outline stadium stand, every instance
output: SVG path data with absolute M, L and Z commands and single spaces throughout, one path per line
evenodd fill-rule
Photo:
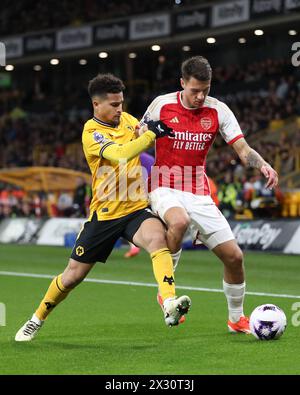
M 215 96 L 224 101 L 232 108 L 240 122 L 242 129 L 247 136 L 259 135 L 262 130 L 267 130 L 270 137 L 266 143 L 258 138 L 253 146 L 269 161 L 276 164 L 281 177 L 299 169 L 300 130 L 299 126 L 292 134 L 287 133 L 284 127 L 286 121 L 300 114 L 300 92 L 293 71 L 286 60 L 275 60 L 267 59 L 261 63 L 249 64 L 245 70 L 237 67 L 220 67 L 215 71 L 213 88 Z M 1 129 L 0 133 L 1 147 L 1 168 L 25 166 L 54 166 L 83 171 L 88 171 L 80 143 L 82 125 L 90 115 L 90 110 L 86 101 L 86 108 L 76 109 L 70 106 L 67 99 L 63 104 L 55 103 L 57 96 L 48 96 L 43 92 L 42 101 L 37 97 L 27 100 L 28 96 L 27 92 L 14 89 L 1 92 Z M 215 154 L 216 159 L 211 158 L 208 162 L 208 172 L 211 177 L 216 177 L 218 182 L 225 185 L 221 176 L 229 167 L 231 176 L 235 178 L 239 186 L 236 193 L 244 208 L 251 208 L 249 203 L 255 196 L 249 197 L 249 181 L 245 181 L 245 173 L 231 151 L 226 149 L 223 141 L 219 138 L 216 143 Z M 144 102 L 141 109 L 146 107 L 154 92 L 150 90 L 143 93 Z M 225 81 L 234 87 L 230 94 L 224 95 L 217 92 L 224 92 Z M 71 89 L 66 97 L 79 97 L 82 92 Z M 280 139 L 275 140 L 271 137 L 280 128 Z M 278 215 L 278 204 L 282 201 L 273 196 L 278 203 L 272 213 Z M 128 102 L 129 111 L 134 112 L 134 101 Z M 256 191 L 255 197 L 260 195 L 263 191 Z M 221 200 L 221 209 L 227 206 Z M 56 107 L 62 111 L 50 111 Z M 172 90 L 176 89 L 175 78 Z M 47 103 L 45 107 L 41 105 L 41 101 Z M 271 215 L 266 209 L 265 214 Z M 13 210 L 14 216 L 17 211 Z
M 239 62 L 217 62 L 217 49 L 195 47 L 194 54 L 202 53 L 212 59 L 213 73 L 212 95 L 227 103 L 238 119 L 242 129 L 254 148 L 273 164 L 280 175 L 280 188 L 271 195 L 264 190 L 260 175 L 245 170 L 221 138 L 217 138 L 207 164 L 208 175 L 214 179 L 219 189 L 220 208 L 230 217 L 241 216 L 255 217 L 260 215 L 273 216 L 295 216 L 300 204 L 298 194 L 290 192 L 299 182 L 300 158 L 300 68 L 292 65 L 289 56 L 275 56 L 270 47 L 265 49 L 264 54 L 258 49 L 257 59 L 251 56 L 261 44 L 256 43 L 247 56 Z M 126 74 L 126 68 L 118 57 L 96 67 L 91 55 L 84 70 L 75 64 L 75 58 L 66 59 L 56 71 L 45 65 L 40 73 L 30 69 L 25 65 L 21 65 L 12 73 L 6 85 L 0 87 L 0 168 L 8 168 L 35 166 L 59 167 L 89 173 L 81 148 L 81 135 L 83 123 L 92 115 L 86 90 L 87 81 L 99 71 L 119 71 L 127 86 L 126 109 L 139 118 L 156 95 L 179 89 L 179 65 L 184 57 L 194 53 L 179 54 L 179 49 L 170 48 L 166 46 L 166 50 L 156 54 L 143 53 L 137 60 L 130 75 Z M 206 1 L 187 0 L 180 2 L 155 0 L 151 2 L 127 1 L 114 2 L 81 0 L 51 2 L 51 14 L 47 2 L 11 2 L 4 0 L 1 14 L 0 35 L 11 35 L 84 24 L 112 18 L 127 18 L 132 15 L 143 14 L 149 15 L 153 12 L 178 10 L 178 6 L 192 9 Z M 36 196 L 29 196 L 18 188 L 2 182 L 0 200 L 1 216 L 26 215 L 28 208 L 16 209 L 16 201 L 30 201 L 33 216 Z M 45 215 L 58 215 L 58 210 L 40 210 Z M 38 194 L 41 201 L 48 200 L 44 190 Z M 142 66 L 145 61 L 150 65 L 146 68 Z M 24 79 L 25 72 L 28 77 Z
M 187 6 L 192 5 L 197 5 L 207 2 L 202 0 L 183 0 L 177 3 L 171 0 L 153 0 L 150 2 L 136 0 L 126 1 L 121 0 L 116 2 L 103 0 L 92 1 L 90 0 L 66 0 L 60 1 L 56 0 L 52 0 L 51 4 L 47 2 L 38 2 L 31 0 L 27 0 L 20 2 L 12 2 L 8 0 L 2 0 L 2 10 L 0 16 L 0 35 L 7 35 L 44 30 L 69 26 L 79 26 L 85 23 L 96 21 L 100 18 L 105 20 L 110 18 L 125 17 L 131 15 L 155 12 L 175 8 L 179 4 Z

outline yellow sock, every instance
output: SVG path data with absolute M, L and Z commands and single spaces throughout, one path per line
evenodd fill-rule
M 159 287 L 159 292 L 163 300 L 171 297 L 175 297 L 175 284 L 174 279 L 173 264 L 169 249 L 163 248 L 151 253 L 154 274 Z
M 64 287 L 61 280 L 62 274 L 60 274 L 52 280 L 52 281 L 44 297 L 35 313 L 36 316 L 41 320 L 45 320 L 54 307 L 58 305 L 61 301 L 65 299 L 72 288 L 68 288 Z

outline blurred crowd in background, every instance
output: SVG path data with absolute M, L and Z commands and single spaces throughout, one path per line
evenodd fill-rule
M 63 190 L 59 192 L 25 192 L 22 188 L 0 182 L 0 219 L 20 217 L 42 218 L 47 217 L 88 217 L 88 210 L 91 199 L 91 187 L 83 179 L 79 178 L 78 181 L 78 185 L 74 191 L 69 191 Z
M 124 0 L 113 1 L 101 0 L 51 0 L 51 3 L 44 1 L 24 0 L 21 2 L 14 2 L 7 0 L 2 0 L 1 4 L 0 25 L 0 36 L 9 34 L 13 31 L 15 34 L 20 33 L 64 27 L 69 26 L 77 26 L 99 20 L 100 17 L 103 20 L 120 17 L 125 17 L 138 14 L 168 10 L 175 8 L 180 5 L 188 6 L 191 5 L 198 5 L 205 2 L 204 0 L 182 0 L 178 1 L 170 0 L 153 0 L 149 1 L 132 0 L 128 1 Z M 30 14 L 27 10 L 31 10 Z
M 12 169 L 16 167 L 43 166 L 66 168 L 90 173 L 81 147 L 81 135 L 84 123 L 92 116 L 92 108 L 87 92 L 87 82 L 98 72 L 112 71 L 123 79 L 127 88 L 125 92 L 125 110 L 140 119 L 151 101 L 158 95 L 179 90 L 180 66 L 183 59 L 192 55 L 171 49 L 157 53 L 141 52 L 137 58 L 128 62 L 128 54 L 116 52 L 106 60 L 101 62 L 92 57 L 84 69 L 73 59 L 64 59 L 57 68 L 44 64 L 40 73 L 18 65 L 11 78 L 7 73 L 0 75 L 0 168 Z M 249 143 L 279 172 L 281 180 L 299 167 L 300 137 L 300 68 L 292 65 L 289 56 L 280 58 L 281 54 L 271 57 L 271 48 L 256 51 L 254 46 L 237 62 L 219 61 L 219 52 L 204 48 L 203 56 L 207 56 L 213 67 L 213 77 L 210 95 L 224 101 L 234 113 Z M 48 2 L 29 1 L 15 2 L 3 0 L 0 17 L 0 36 L 80 25 L 97 21 L 140 14 L 174 10 L 208 2 L 204 0 L 153 0 L 149 2 L 135 0 L 129 1 L 51 0 L 51 13 Z M 216 185 L 216 201 L 226 217 L 233 218 L 249 210 L 249 217 L 261 216 L 276 217 L 282 215 L 283 194 L 278 187 L 275 191 L 265 190 L 263 177 L 257 172 L 245 169 L 231 148 L 218 136 L 208 157 L 207 173 Z M 76 190 L 72 192 L 63 190 L 57 193 L 47 193 L 43 192 L 25 193 L 22 188 L 0 182 L 0 218 L 19 216 L 86 216 L 91 196 L 90 186 L 80 179 Z M 292 119 L 296 127 L 292 130 L 286 126 Z M 231 42 L 228 47 L 240 53 Z M 154 150 L 149 150 L 149 155 L 154 155 Z
M 62 87 L 60 92 L 53 94 L 40 84 L 34 90 L 29 92 L 20 90 L 16 86 L 9 89 L 0 89 L 0 167 L 30 166 L 52 166 L 69 167 L 77 170 L 88 171 L 81 149 L 76 151 L 76 155 L 72 155 L 75 149 L 72 144 L 80 141 L 83 124 L 91 117 L 91 105 L 85 87 L 78 87 L 75 80 L 73 85 L 66 87 Z M 235 114 L 245 135 L 251 136 L 263 129 L 275 129 L 281 126 L 283 121 L 300 113 L 300 69 L 291 67 L 289 61 L 268 59 L 264 62 L 251 64 L 245 69 L 235 66 L 214 68 L 211 95 L 225 102 Z M 173 67 L 176 71 L 176 77 L 171 78 L 170 68 L 166 66 L 166 77 L 153 73 L 150 88 L 126 97 L 126 110 L 140 118 L 153 98 L 158 95 L 180 89 L 178 83 L 178 69 Z M 279 149 L 284 157 L 288 141 L 275 141 L 267 145 L 258 143 L 258 149 L 272 161 L 275 154 Z M 214 169 L 217 174 L 227 167 L 227 161 L 220 161 L 209 165 L 210 175 L 214 176 Z M 293 145 L 299 146 L 300 137 L 298 133 L 293 139 Z M 216 142 L 216 148 L 225 146 L 220 138 Z
M 81 147 L 81 136 L 83 124 L 91 117 L 91 106 L 85 87 L 71 85 L 54 94 L 38 81 L 32 92 L 23 91 L 14 86 L 9 89 L 0 89 L 0 168 L 8 168 L 34 166 L 54 166 L 89 172 Z M 300 86 L 299 69 L 291 68 L 290 61 L 265 59 L 267 60 L 250 64 L 244 68 L 234 65 L 226 67 L 218 67 L 214 68 L 211 94 L 228 104 L 235 114 L 247 139 L 252 139 L 251 145 L 268 161 L 274 165 L 276 159 L 280 166 L 280 175 L 283 176 L 294 170 L 296 155 L 290 154 L 300 148 L 300 127 L 292 134 L 282 132 L 279 139 L 262 140 L 266 135 L 266 129 L 270 135 L 283 126 L 285 121 L 300 114 Z M 227 217 L 232 217 L 240 208 L 249 207 L 255 213 L 255 205 L 250 203 L 261 196 L 273 202 L 263 213 L 268 216 L 280 215 L 280 200 L 282 196 L 279 190 L 272 192 L 264 189 L 264 182 L 260 175 L 252 171 L 246 171 L 234 153 L 219 136 L 216 140 L 207 162 L 207 173 L 218 185 L 220 207 Z M 70 215 L 76 216 L 85 215 L 85 209 L 76 210 L 76 198 L 63 190 L 59 196 L 49 197 L 42 193 L 27 195 L 18 189 L 3 184 L 0 188 L 0 217 L 30 215 L 38 216 L 53 215 L 57 216 Z M 178 90 L 178 69 L 171 68 L 172 60 L 160 55 L 150 80 L 149 89 L 138 90 L 126 98 L 126 110 L 140 118 L 155 95 Z M 85 197 L 81 203 L 82 208 L 88 206 L 90 195 L 89 187 L 85 185 Z M 149 154 L 155 154 L 150 149 Z

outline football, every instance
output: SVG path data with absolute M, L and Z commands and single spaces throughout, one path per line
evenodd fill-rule
M 251 314 L 250 319 L 250 328 L 251 332 L 257 339 L 262 340 L 274 340 L 280 338 L 284 332 L 286 328 L 287 323 L 286 316 L 283 310 L 277 306 L 273 304 L 264 304 L 255 308 Z

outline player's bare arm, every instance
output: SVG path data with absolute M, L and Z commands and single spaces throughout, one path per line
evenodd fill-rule
M 278 176 L 277 172 L 273 169 L 271 165 L 266 162 L 261 156 L 260 154 L 250 147 L 244 138 L 242 138 L 232 144 L 233 149 L 235 150 L 244 165 L 249 168 L 255 168 L 260 170 L 263 175 L 267 178 L 266 188 L 272 189 L 277 186 L 278 182 Z

